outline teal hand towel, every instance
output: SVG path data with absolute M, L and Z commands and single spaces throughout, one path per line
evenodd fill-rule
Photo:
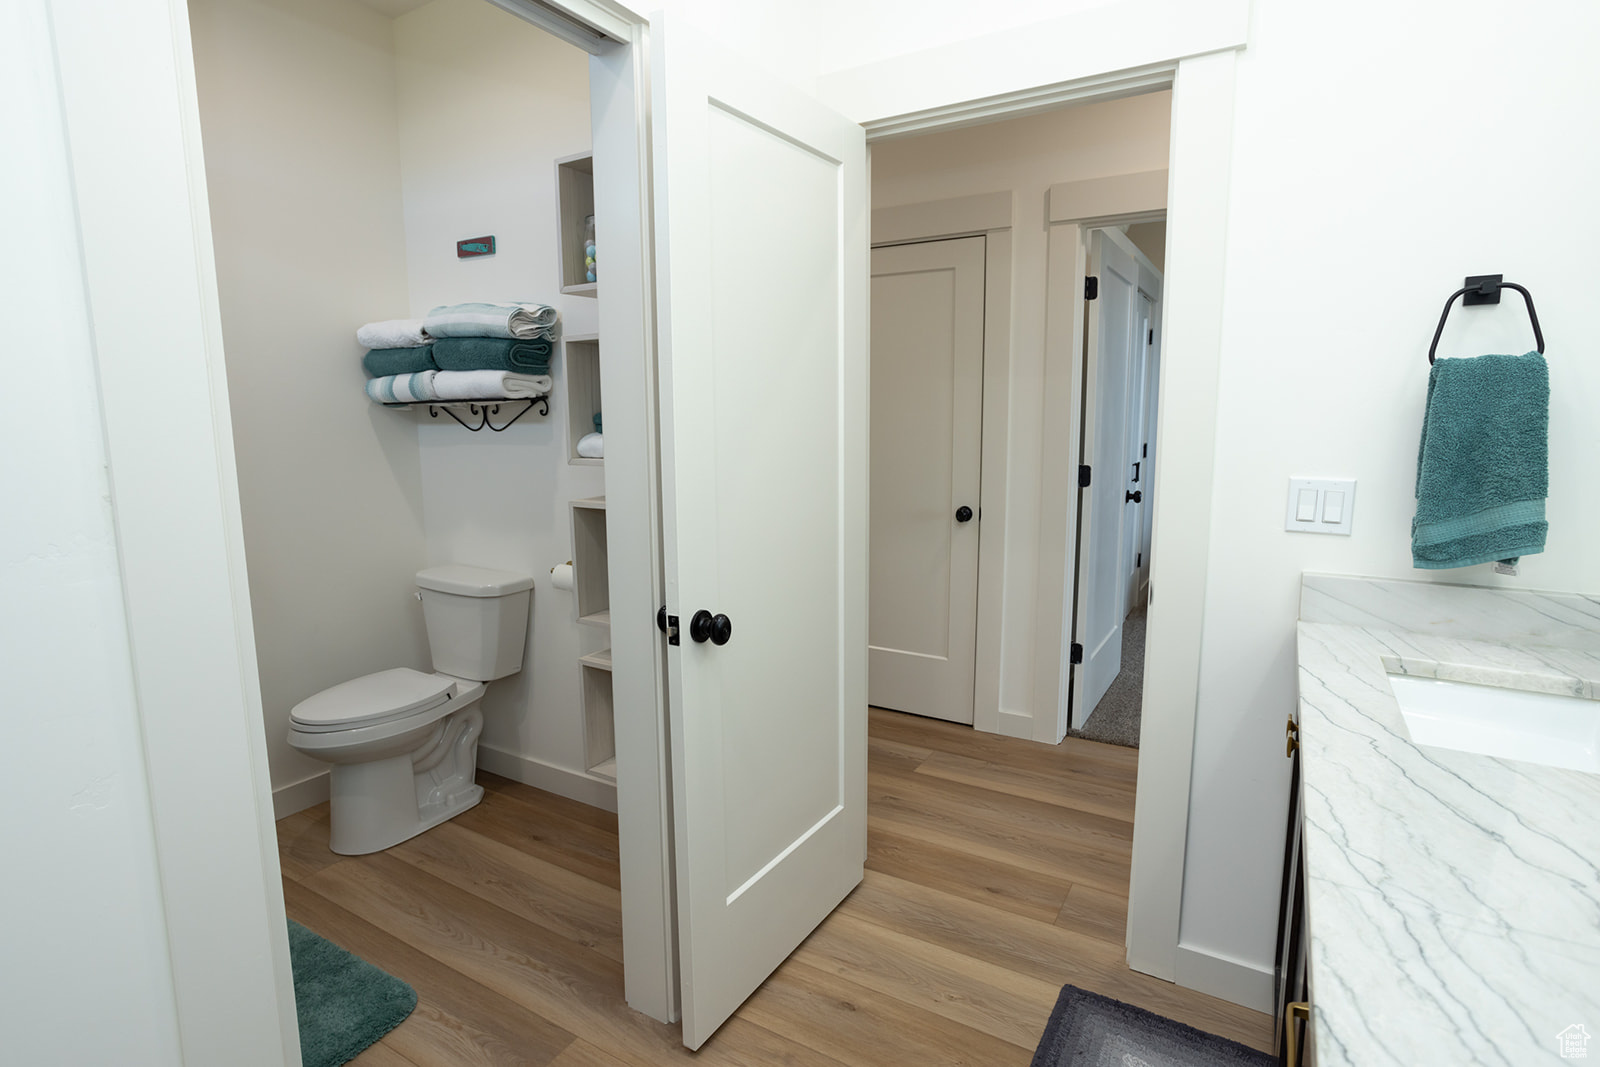
M 433 345 L 433 358 L 441 369 L 454 371 L 497 370 L 532 375 L 548 375 L 553 342 L 544 338 L 524 340 L 481 337 L 462 337 L 437 340 Z
M 405 374 L 411 374 L 440 369 L 432 358 L 431 346 L 401 348 L 374 349 L 367 352 L 362 361 L 363 368 L 370 379 Z
M 602 412 L 596 412 L 593 417 L 592 421 L 595 433 L 602 433 Z
M 1448 569 L 1495 561 L 1515 562 L 1518 557 L 1543 551 L 1546 537 L 1545 502 L 1548 492 L 1548 429 L 1549 387 L 1547 363 L 1536 351 L 1523 356 L 1497 355 L 1437 360 L 1431 369 L 1419 456 L 1412 541 L 1415 568 Z

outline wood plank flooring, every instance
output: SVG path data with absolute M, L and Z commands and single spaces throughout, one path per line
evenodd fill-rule
M 869 850 L 866 880 L 697 1054 L 682 1049 L 678 1031 L 628 1009 L 623 996 L 616 816 L 480 771 L 487 795 L 477 808 L 382 854 L 342 858 L 328 851 L 328 808 L 323 804 L 278 822 L 288 915 L 413 985 L 420 997 L 414 1014 L 356 1061 L 363 1067 L 548 1064 L 557 1067 L 639 1067 L 693 1060 L 712 1065 L 1027 1065 L 1062 984 L 1069 982 L 1263 1049 L 1271 1042 L 1271 1017 L 1132 972 L 1122 963 L 1137 751 L 1073 739 L 1055 748 L 973 732 L 970 728 L 874 709 L 869 722 Z

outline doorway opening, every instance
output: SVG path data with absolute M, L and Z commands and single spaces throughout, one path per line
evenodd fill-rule
M 942 878 L 937 890 L 991 907 L 997 927 L 1039 920 L 1041 938 L 1077 935 L 1113 945 L 1106 988 L 1136 973 L 1125 964 L 1143 666 L 1144 607 L 1149 596 L 1163 299 L 1170 94 L 1159 92 L 873 145 L 871 594 L 868 872 L 917 882 L 944 856 L 963 874 Z M 1093 699 L 1081 697 L 1073 646 L 1087 643 L 1080 603 L 1103 622 Z M 1085 278 L 1099 274 L 1099 293 L 1088 299 Z M 1095 525 L 1094 489 L 1105 496 Z M 1080 490 L 1079 467 L 1094 475 Z
M 1164 257 L 1165 215 L 1160 220 L 1091 228 L 1088 232 L 1088 272 L 1084 293 L 1083 373 L 1078 409 L 1080 470 L 1076 530 L 1076 578 L 1068 659 L 1073 675 L 1069 688 L 1069 736 L 1138 748 L 1142 714 L 1144 655 L 1153 531 L 1152 473 L 1157 462 L 1156 425 L 1160 355 L 1161 264 Z

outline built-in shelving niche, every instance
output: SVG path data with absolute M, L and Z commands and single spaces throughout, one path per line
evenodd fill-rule
M 597 284 L 586 279 L 584 229 L 586 219 L 594 214 L 594 191 L 592 154 L 585 153 L 556 160 L 559 213 L 558 240 L 560 267 L 561 292 L 570 295 L 595 296 Z
M 603 459 L 578 456 L 577 446 L 580 439 L 595 430 L 594 417 L 602 412 L 599 339 L 597 335 L 568 337 L 565 341 L 564 371 L 567 400 L 568 441 L 568 463 L 576 465 L 603 466 Z
M 597 497 L 570 501 L 573 555 L 574 593 L 578 623 L 601 631 L 608 641 L 610 625 L 605 497 Z M 590 774 L 614 782 L 616 775 L 611 651 L 608 647 L 580 657 L 581 684 L 580 689 L 584 730 L 585 762 Z
M 616 777 L 615 743 L 612 677 L 610 653 L 609 649 L 584 657 L 580 661 L 581 667 L 586 763 L 590 774 L 615 781 Z
M 571 514 L 574 580 L 574 592 L 578 624 L 608 628 L 610 623 L 605 497 L 571 500 Z

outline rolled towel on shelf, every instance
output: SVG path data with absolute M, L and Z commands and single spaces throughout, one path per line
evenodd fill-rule
M 411 374 L 440 369 L 433 358 L 431 347 L 426 345 L 418 347 L 396 347 L 372 349 L 363 357 L 362 366 L 368 376 L 374 378 L 405 374 Z
M 359 344 L 370 349 L 381 349 L 419 347 L 429 344 L 431 340 L 424 331 L 423 321 L 415 319 L 398 319 L 368 323 L 359 328 L 356 335 Z
M 432 347 L 432 359 L 441 370 L 452 371 L 495 370 L 534 375 L 548 375 L 553 343 L 546 339 L 521 340 L 483 337 L 461 337 L 438 341 Z
M 1414 567 L 1425 569 L 1456 568 L 1497 561 L 1514 563 L 1518 557 L 1543 551 L 1547 534 L 1549 377 L 1547 363 L 1538 352 L 1521 356 L 1497 355 L 1437 360 L 1431 369 L 1419 454 L 1413 534 Z
M 604 458 L 603 434 L 597 433 L 589 433 L 578 440 L 576 447 L 576 451 L 579 457 L 588 458 Z
M 524 339 L 542 338 L 552 340 L 559 337 L 559 312 L 553 307 L 536 303 L 495 304 L 491 303 L 464 303 L 435 307 L 423 321 L 423 328 L 433 338 L 456 337 L 490 337 Z
M 438 401 L 471 400 L 522 399 L 549 395 L 553 385 L 553 379 L 546 375 L 526 375 L 497 370 L 441 371 L 435 373 L 430 384 Z
M 366 383 L 366 394 L 374 401 L 385 404 L 403 404 L 432 401 L 438 399 L 434 389 L 434 379 L 439 372 L 430 370 L 412 374 L 402 374 L 371 378 Z

